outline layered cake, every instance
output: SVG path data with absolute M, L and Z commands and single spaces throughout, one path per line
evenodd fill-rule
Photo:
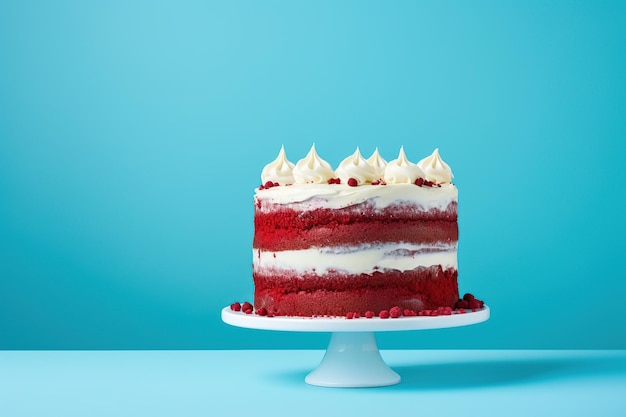
M 254 310 L 277 315 L 317 316 L 372 315 L 394 308 L 412 312 L 441 308 L 454 308 L 459 298 L 457 279 L 457 192 L 450 167 L 442 160 L 437 150 L 416 164 L 410 162 L 401 147 L 398 158 L 387 163 L 376 150 L 368 160 L 362 157 L 358 149 L 335 169 L 318 155 L 314 146 L 307 155 L 295 164 L 289 162 L 282 147 L 276 159 L 262 170 L 262 184 L 255 192 L 253 256 Z

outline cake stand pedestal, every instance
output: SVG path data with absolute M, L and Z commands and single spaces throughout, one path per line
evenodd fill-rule
M 331 339 L 320 365 L 305 377 L 305 382 L 311 385 L 327 387 L 374 387 L 394 385 L 399 383 L 401 379 L 399 375 L 388 367 L 380 355 L 374 332 L 438 329 L 476 324 L 488 320 L 491 310 L 486 306 L 478 311 L 451 315 L 406 317 L 382 319 L 378 317 L 370 318 L 347 319 L 343 317 L 267 317 L 232 311 L 229 306 L 222 309 L 222 320 L 226 323 L 234 326 L 255 329 L 285 331 L 316 332 L 332 332 Z
M 335 332 L 331 334 L 331 339 L 323 359 L 318 367 L 306 376 L 305 381 L 311 385 L 330 387 L 370 387 L 394 385 L 399 383 L 401 379 L 399 375 L 387 366 L 383 360 L 378 349 L 374 332 Z

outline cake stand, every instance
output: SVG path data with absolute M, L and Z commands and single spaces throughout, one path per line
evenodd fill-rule
M 438 329 L 476 324 L 488 320 L 491 310 L 486 306 L 474 312 L 470 310 L 463 314 L 432 316 L 419 316 L 382 319 L 378 317 L 370 318 L 347 319 L 343 317 L 268 317 L 232 311 L 229 306 L 222 309 L 222 320 L 226 323 L 234 326 L 254 329 L 284 331 L 313 332 L 332 332 L 331 339 L 324 356 L 318 367 L 306 376 L 305 381 L 311 385 L 327 387 L 378 387 L 398 384 L 401 379 L 399 375 L 388 367 L 380 355 L 374 332 Z

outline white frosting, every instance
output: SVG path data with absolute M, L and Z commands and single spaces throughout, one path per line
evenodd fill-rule
M 329 164 L 318 156 L 314 144 L 307 156 L 294 166 L 288 161 L 282 148 L 276 160 L 265 167 L 262 176 L 264 183 L 268 180 L 281 184 L 289 184 L 291 169 L 294 183 L 288 187 L 274 187 L 256 190 L 255 199 L 258 209 L 262 211 L 271 210 L 273 205 L 289 205 L 295 210 L 305 211 L 320 208 L 338 209 L 348 207 L 366 202 L 379 210 L 392 205 L 410 203 L 424 210 L 437 209 L 444 211 L 452 203 L 458 200 L 457 188 L 450 182 L 452 175 L 449 166 L 442 161 L 437 150 L 431 156 L 419 162 L 429 171 L 430 176 L 441 186 L 435 187 L 421 187 L 414 184 L 415 179 L 424 178 L 426 174 L 416 165 L 408 161 L 402 147 L 398 159 L 387 164 L 380 156 L 377 149 L 367 162 L 361 156 L 359 150 L 342 162 L 336 172 L 343 176 L 340 184 L 328 184 L 328 180 L 336 175 Z M 380 169 L 387 185 L 362 184 L 380 178 L 374 173 Z M 361 185 L 357 187 L 348 186 L 347 182 L 348 178 L 355 178 Z
M 297 184 L 287 187 L 277 187 L 258 191 L 254 198 L 261 201 L 260 211 L 264 211 L 267 205 L 278 204 L 289 204 L 292 209 L 305 211 L 320 208 L 329 208 L 334 209 L 347 207 L 367 201 L 377 209 L 382 209 L 390 205 L 408 202 L 421 206 L 424 210 L 435 209 L 445 210 L 449 204 L 458 200 L 458 190 L 454 184 L 444 184 L 440 187 L 420 187 L 413 184 L 373 185 L 366 185 L 358 187 L 351 187 L 345 184 L 332 185 L 324 184 Z
M 413 270 L 418 267 L 426 267 L 440 265 L 445 269 L 452 268 L 457 270 L 457 248 L 456 244 L 419 245 L 406 243 L 388 243 L 376 245 L 365 245 L 349 248 L 314 248 L 302 250 L 293 250 L 272 252 L 253 249 L 253 265 L 255 270 L 260 271 L 268 269 L 293 271 L 298 274 L 311 273 L 318 275 L 323 275 L 333 270 L 350 274 L 371 274 L 377 270 L 381 271 L 387 269 L 403 271 Z
M 453 176 L 451 169 L 440 157 L 438 149 L 436 149 L 430 156 L 425 158 L 418 162 L 418 166 L 424 171 L 427 180 L 440 184 L 451 183 Z
M 331 178 L 335 178 L 335 174 L 329 163 L 319 157 L 315 149 L 315 145 L 313 145 L 306 157 L 298 161 L 293 171 L 293 175 L 296 183 L 306 184 L 307 183 L 316 183 L 314 184 L 326 183 Z
M 398 158 L 388 163 L 384 172 L 384 179 L 387 184 L 412 184 L 419 178 L 425 178 L 424 172 L 416 165 L 408 161 L 403 148 L 401 147 Z
M 349 179 L 353 178 L 357 181 L 357 185 L 361 185 L 366 183 L 370 183 L 378 178 L 373 166 L 361 156 L 358 146 L 355 153 L 343 160 L 335 172 L 340 179 L 342 183 L 347 184 Z
M 281 149 L 276 159 L 272 162 L 264 167 L 261 176 L 264 185 L 267 181 L 279 183 L 281 185 L 294 184 L 294 178 L 293 174 L 294 164 L 287 160 L 284 146 L 281 146 Z
M 387 161 L 382 158 L 379 153 L 378 148 L 376 148 L 374 152 L 366 161 L 373 167 L 375 174 L 375 180 L 381 179 L 384 177 L 384 173 L 387 163 Z

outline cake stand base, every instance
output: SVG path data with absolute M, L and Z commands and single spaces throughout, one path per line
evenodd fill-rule
M 401 380 L 400 376 L 386 365 L 381 356 L 377 345 L 375 336 L 373 332 L 336 332 L 331 334 L 331 339 L 320 365 L 305 377 L 305 382 L 311 385 L 326 387 L 378 387 L 398 384 Z
M 382 359 L 376 341 L 374 332 L 401 331 L 449 328 L 475 324 L 486 321 L 490 316 L 488 305 L 476 311 L 467 310 L 465 314 L 459 314 L 435 316 L 423 316 L 392 318 L 383 319 L 379 317 L 351 319 L 343 317 L 269 317 L 233 311 L 228 307 L 223 308 L 221 313 L 223 322 L 235 326 L 253 329 L 306 332 L 331 332 L 331 339 L 326 352 L 319 366 L 306 377 L 305 382 L 312 385 L 327 387 L 374 387 L 394 385 L 400 383 L 400 376 L 388 367 Z

